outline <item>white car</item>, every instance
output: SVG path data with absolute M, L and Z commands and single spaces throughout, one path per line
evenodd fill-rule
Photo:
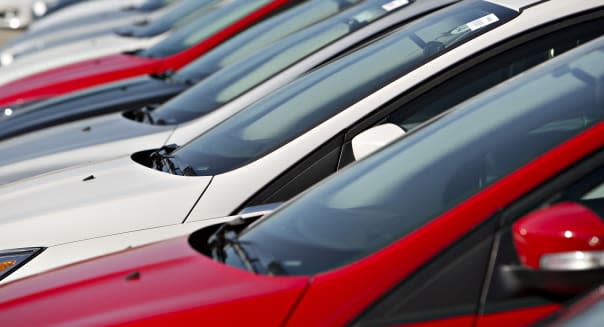
M 55 11 L 74 4 L 83 0 L 0 0 L 0 27 L 15 29 L 27 27 L 34 19 L 37 19 Z
M 187 76 L 200 75 L 201 82 L 152 111 L 145 107 L 138 110 L 112 114 L 86 119 L 42 129 L 3 140 L 0 144 L 0 154 L 0 185 L 56 169 L 130 154 L 137 151 L 163 146 L 167 140 L 182 144 L 194 138 L 204 130 L 254 102 L 278 88 L 354 46 L 414 17 L 454 1 L 450 0 L 430 0 L 408 6 L 402 6 L 386 11 L 381 6 L 394 0 L 368 0 L 333 17 L 291 35 L 275 44 L 271 43 L 286 35 L 291 28 L 306 24 L 308 14 L 296 13 L 306 7 L 302 5 L 256 25 L 225 42 L 177 73 L 166 77 L 168 82 L 180 83 Z M 310 14 L 315 17 L 333 11 L 338 4 L 350 0 L 324 0 L 318 11 Z M 269 44 L 267 48 L 254 49 L 259 43 Z M 44 110 L 52 115 L 52 105 Z M 216 72 L 216 66 L 225 67 Z M 10 118 L 4 123 L 11 124 Z
M 144 4 L 149 0 L 87 0 L 87 1 L 76 4 L 62 10 L 51 15 L 35 21 L 30 24 L 27 31 L 36 31 L 51 28 L 56 25 L 86 17 L 109 14 L 115 14 L 116 11 L 132 8 L 136 8 Z
M 136 24 L 144 24 L 164 15 L 172 5 L 166 5 L 166 0 L 145 0 L 141 4 L 141 0 L 126 0 L 117 6 L 112 0 L 106 2 L 102 0 L 86 1 L 63 10 L 41 20 L 36 24 L 43 27 L 31 28 L 12 39 L 0 48 L 0 66 L 15 64 L 19 57 L 29 55 L 46 48 L 112 33 L 115 28 Z M 109 4 L 113 6 L 104 9 L 100 4 Z M 71 14 L 72 8 L 76 13 Z M 81 10 L 83 6 L 86 10 Z
M 237 213 L 243 208 L 283 201 L 301 192 L 311 185 L 378 147 L 373 141 L 386 135 L 392 139 L 405 133 L 398 126 L 393 130 L 391 122 L 407 130 L 484 89 L 600 34 L 602 19 L 591 15 L 593 9 L 603 7 L 602 1 L 590 0 L 571 3 L 565 0 L 498 0 L 463 2 L 419 19 L 356 51 L 316 70 L 228 118 L 181 148 L 166 147 L 160 151 L 142 151 L 129 156 L 55 172 L 0 187 L 1 222 L 4 237 L 0 241 L 0 247 L 5 255 L 22 253 L 22 258 L 36 255 L 33 259 L 7 277 L 4 281 L 56 267 L 53 256 L 62 256 L 61 265 L 73 257 L 86 257 L 79 250 L 93 242 L 98 249 L 105 246 L 101 238 L 158 228 L 170 228 L 195 223 L 197 227 L 216 222 L 216 218 Z M 41 253 L 23 248 L 46 248 Z
M 148 25 L 139 27 L 135 26 L 127 33 L 116 32 L 97 37 L 50 48 L 20 57 L 13 65 L 0 67 L 0 86 L 31 75 L 62 66 L 119 53 L 130 52 L 149 48 L 163 40 L 176 29 L 198 19 L 202 19 L 204 15 L 214 7 L 215 0 L 189 0 L 174 8 Z M 158 30 L 162 33 L 157 34 Z

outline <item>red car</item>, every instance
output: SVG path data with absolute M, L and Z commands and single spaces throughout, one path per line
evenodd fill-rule
M 411 324 L 417 326 L 519 326 L 529 324 L 557 309 L 564 300 L 602 282 L 602 260 L 591 260 L 604 252 L 604 67 L 604 37 L 529 71 L 467 102 L 407 134 L 402 140 L 359 162 L 294 199 L 274 213 L 251 224 L 243 219 L 199 230 L 192 235 L 119 253 L 11 283 L 0 288 L 0 321 L 7 325 L 144 325 L 363 326 Z M 394 120 L 402 125 L 418 118 L 413 115 Z M 367 137 L 377 139 L 380 133 L 369 133 Z
M 4 106 L 40 100 L 97 85 L 146 74 L 164 74 L 178 69 L 200 56 L 230 37 L 278 10 L 284 10 L 286 6 L 301 2 L 300 0 L 236 0 L 225 4 L 205 15 L 200 19 L 185 26 L 163 41 L 148 49 L 132 54 L 119 54 L 72 64 L 29 76 L 0 86 L 0 105 Z

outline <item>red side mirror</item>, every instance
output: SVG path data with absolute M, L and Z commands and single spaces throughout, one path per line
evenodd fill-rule
M 512 230 L 514 243 L 521 262 L 525 266 L 536 270 L 553 271 L 571 271 L 604 268 L 604 222 L 599 216 L 589 209 L 577 203 L 571 202 L 563 202 L 528 214 L 515 223 Z

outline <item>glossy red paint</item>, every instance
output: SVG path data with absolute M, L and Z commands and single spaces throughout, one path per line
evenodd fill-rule
M 256 323 L 260 326 L 276 326 L 282 324 L 287 315 L 306 288 L 308 281 L 307 277 L 274 277 L 251 274 L 245 271 L 221 264 L 201 255 L 189 246 L 187 238 L 183 237 L 124 252 L 118 255 L 104 257 L 95 261 L 69 267 L 4 286 L 0 295 L 0 321 L 6 326 L 45 326 L 62 325 L 85 326 L 104 326 L 121 323 L 131 326 L 151 326 L 215 325 L 211 323 L 219 321 L 228 326 L 248 321 Z
M 308 290 L 288 322 L 289 326 L 332 326 L 348 324 L 388 290 L 407 277 L 437 254 L 504 207 L 583 157 L 604 145 L 604 123 L 600 123 L 552 150 L 487 188 L 483 191 L 393 244 L 374 254 L 350 265 L 315 276 Z M 362 285 L 363 287 L 350 287 L 350 285 Z M 338 303 L 337 307 L 332 303 Z
M 558 305 L 549 305 L 540 307 L 523 309 L 505 312 L 483 315 L 478 318 L 478 321 L 475 327 L 498 327 L 521 326 L 527 326 L 532 324 L 558 310 L 560 306 Z
M 514 244 L 520 259 L 523 264 L 534 269 L 540 269 L 540 258 L 545 254 L 576 251 L 587 251 L 604 250 L 604 223 L 601 218 L 589 209 L 577 203 L 571 202 L 566 202 L 536 211 L 525 216 L 515 223 L 513 227 L 513 234 Z
M 0 292 L 0 321 L 25 325 L 58 324 L 91 325 L 127 324 L 134 325 L 195 324 L 202 321 L 207 325 L 239 324 L 305 326 L 338 326 L 350 324 L 380 297 L 439 253 L 504 207 L 585 156 L 604 145 L 604 123 L 600 123 L 535 160 L 407 236 L 376 253 L 344 267 L 310 277 L 272 277 L 256 275 L 217 263 L 193 251 L 182 238 L 141 248 L 66 268 L 6 285 Z M 480 317 L 481 326 L 493 325 L 498 318 L 506 322 L 505 326 L 517 326 L 534 321 L 555 310 L 557 306 L 542 306 Z M 478 318 L 464 316 L 422 323 L 416 326 L 471 326 Z M 141 275 L 130 275 L 136 271 Z
M 148 74 L 159 74 L 172 70 L 177 70 L 210 50 L 225 40 L 229 38 L 280 8 L 292 2 L 292 0 L 274 0 L 236 22 L 186 50 L 164 58 L 145 58 L 132 55 L 115 55 L 64 66 L 26 77 L 0 86 L 0 106 L 6 106 L 33 101 L 37 101 L 98 85 L 132 77 Z

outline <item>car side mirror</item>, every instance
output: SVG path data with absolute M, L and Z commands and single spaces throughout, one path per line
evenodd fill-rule
M 387 123 L 376 126 L 364 131 L 356 136 L 352 140 L 352 149 L 355 160 L 359 160 L 367 156 L 389 144 L 400 137 L 405 135 L 405 131 L 397 125 L 391 123 Z
M 505 267 L 508 279 L 522 289 L 529 289 L 545 291 L 550 293 L 565 294 L 582 292 L 601 284 L 604 276 L 604 221 L 595 213 L 583 205 L 573 202 L 563 202 L 530 213 L 518 220 L 512 227 L 513 240 L 521 265 L 517 267 L 512 266 Z

